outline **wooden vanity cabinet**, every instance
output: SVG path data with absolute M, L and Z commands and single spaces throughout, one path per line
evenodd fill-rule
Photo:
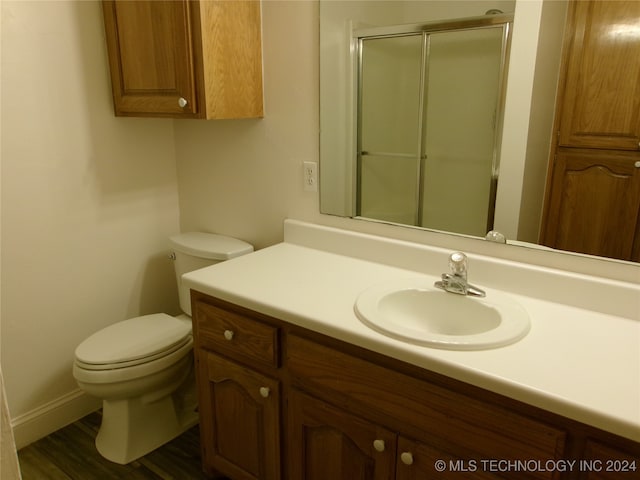
M 640 462 L 640 444 L 616 436 L 502 396 L 290 324 L 192 290 L 196 376 L 198 384 L 203 467 L 210 475 L 223 475 L 234 480 L 272 479 L 307 480 L 379 480 L 466 479 L 489 480 L 502 478 L 595 480 L 632 478 L 634 474 L 604 471 L 533 469 L 518 471 L 493 468 L 486 461 L 602 461 L 609 459 Z
M 471 467 L 469 460 L 490 458 L 507 459 L 561 459 L 566 453 L 566 434 L 564 430 L 532 419 L 504 407 L 485 402 L 465 393 L 461 393 L 433 382 L 397 370 L 319 342 L 304 334 L 292 333 L 287 336 L 286 365 L 293 384 L 339 405 L 344 405 L 354 414 L 364 416 L 394 432 L 409 445 L 420 446 L 421 454 L 402 448 L 398 449 L 396 458 L 397 472 L 405 475 L 399 478 L 420 478 L 420 466 L 427 469 L 430 476 L 436 474 L 433 459 L 446 459 L 446 471 L 450 470 L 450 460 L 461 468 Z M 553 478 L 546 473 L 521 473 L 518 478 Z M 403 455 L 413 457 L 409 466 L 403 461 Z M 496 478 L 481 472 L 466 472 L 484 474 L 475 478 Z M 377 439 L 369 437 L 369 446 Z M 463 463 L 455 463 L 456 458 L 463 459 Z M 429 451 L 428 461 L 422 456 Z
M 288 410 L 288 463 L 290 479 L 321 480 L 329 479 L 336 480 L 423 480 L 428 478 L 453 479 L 463 474 L 465 478 L 475 480 L 488 480 L 500 478 L 482 471 L 471 471 L 471 465 L 466 461 L 438 450 L 427 444 L 406 438 L 393 431 L 326 403 L 318 399 L 294 390 L 289 397 Z M 445 461 L 446 471 L 438 472 L 433 468 L 437 461 Z
M 261 29 L 261 6 L 259 0 L 234 1 L 210 0 L 203 1 L 193 0 L 103 0 L 103 9 L 115 112 L 116 116 L 135 116 L 214 119 L 263 117 Z
M 281 476 L 281 413 L 280 384 L 277 371 L 279 363 L 279 329 L 260 320 L 217 308 L 201 301 L 192 304 L 195 344 L 195 364 L 198 389 L 202 454 L 204 470 L 213 476 L 220 472 L 236 480 L 280 480 Z

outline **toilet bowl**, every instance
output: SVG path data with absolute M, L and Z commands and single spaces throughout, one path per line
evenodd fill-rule
M 218 235 L 194 232 L 170 237 L 179 289 L 180 304 L 185 314 L 175 317 L 162 313 L 141 316 L 115 323 L 93 334 L 76 348 L 73 373 L 80 389 L 103 400 L 102 422 L 95 442 L 100 455 L 116 463 L 126 464 L 148 453 L 184 432 L 198 422 L 192 348 L 193 344 L 189 290 L 181 285 L 181 274 L 254 251 L 253 247 L 243 241 Z

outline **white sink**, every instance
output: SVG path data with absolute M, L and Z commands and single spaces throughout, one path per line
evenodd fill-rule
M 488 292 L 486 297 L 480 298 L 450 293 L 434 287 L 425 279 L 410 279 L 405 281 L 395 281 L 373 286 L 361 293 L 355 302 L 355 311 L 359 319 L 366 325 L 388 336 L 409 342 L 436 348 L 464 350 L 474 350 L 496 348 L 516 342 L 525 336 L 530 328 L 530 321 L 527 313 L 513 298 L 499 292 Z

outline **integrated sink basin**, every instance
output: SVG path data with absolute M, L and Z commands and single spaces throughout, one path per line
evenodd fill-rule
M 395 281 L 373 286 L 361 293 L 355 302 L 355 311 L 359 319 L 366 325 L 388 336 L 412 343 L 443 349 L 474 350 L 496 348 L 516 342 L 525 336 L 531 327 L 528 314 L 513 298 L 499 292 L 489 292 L 485 298 L 473 297 L 452 293 L 433 287 L 425 279 L 411 279 L 404 281 Z

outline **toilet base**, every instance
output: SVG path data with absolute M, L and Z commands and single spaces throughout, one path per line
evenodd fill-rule
M 127 464 L 145 455 L 173 439 L 198 423 L 197 403 L 194 392 L 195 384 L 187 381 L 188 385 L 180 391 L 152 401 L 146 401 L 144 396 L 131 399 L 113 400 L 103 400 L 103 419 L 95 443 L 98 452 L 107 459 L 117 464 Z

